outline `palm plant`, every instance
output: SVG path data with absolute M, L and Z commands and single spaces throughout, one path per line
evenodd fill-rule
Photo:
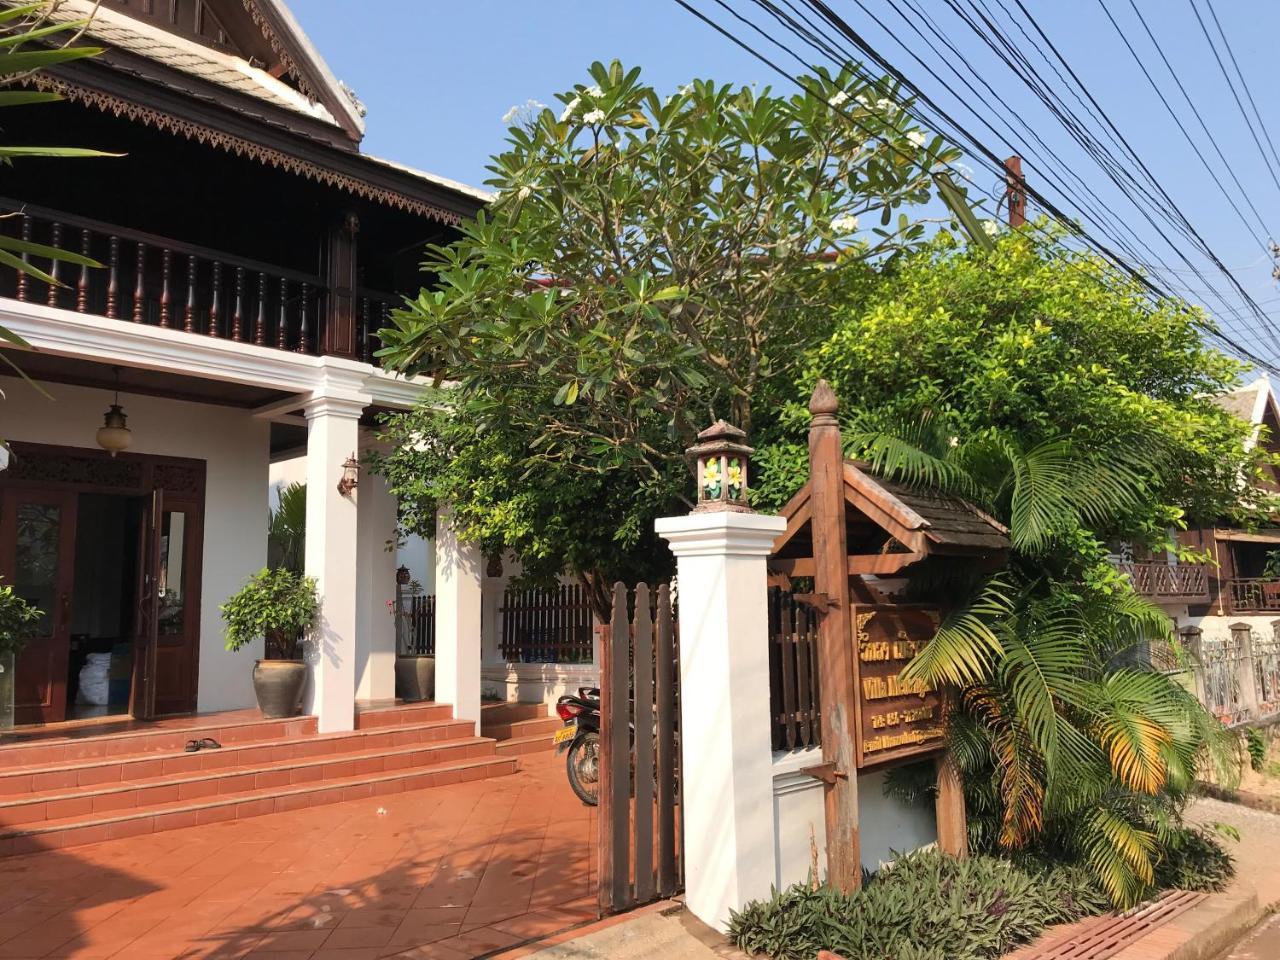
M 269 560 L 272 568 L 284 568 L 300 575 L 304 569 L 306 517 L 306 487 L 304 483 L 295 482 L 281 488 L 276 509 L 269 512 L 268 523 Z
M 71 46 L 79 39 L 92 18 L 68 19 L 58 17 L 59 0 L 40 0 L 0 10 L 0 108 L 53 102 L 63 99 L 62 94 L 52 90 L 26 89 L 33 76 L 48 68 L 101 53 L 102 47 Z M 31 257 L 93 267 L 102 266 L 97 261 L 73 252 L 0 233 L 0 263 L 48 283 L 59 283 L 52 276 L 32 263 Z M 101 151 L 74 147 L 0 144 L 0 164 L 7 166 L 20 158 L 79 158 L 111 156 Z M 19 335 L 0 324 L 0 339 L 16 347 L 30 349 L 30 345 Z M 0 358 L 19 374 L 26 376 L 5 352 L 0 352 Z
M 1108 451 L 1088 451 L 1062 439 L 1027 447 L 994 429 L 961 442 L 939 418 L 927 414 L 907 423 L 863 424 L 845 435 L 851 453 L 870 462 L 873 472 L 907 483 L 938 488 L 966 498 L 1008 525 L 1013 549 L 1007 568 L 991 578 L 977 572 L 912 588 L 949 594 L 952 611 L 936 635 L 904 672 L 904 677 L 960 689 L 959 706 L 949 726 L 950 746 L 965 777 L 974 848 L 1082 858 L 1118 905 L 1131 905 L 1150 890 L 1162 851 L 1179 825 L 1179 812 L 1200 764 L 1213 762 L 1227 778 L 1236 767 L 1237 742 L 1184 688 L 1151 667 L 1151 644 L 1175 646 L 1170 621 L 1108 565 L 1101 537 L 1142 500 L 1145 478 L 1160 464 L 1160 453 L 1139 441 Z

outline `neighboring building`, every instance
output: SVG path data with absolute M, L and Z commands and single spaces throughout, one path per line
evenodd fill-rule
M 39 352 L 6 351 L 53 399 L 11 375 L 2 382 L 0 435 L 12 443 L 13 458 L 0 477 L 0 576 L 47 612 L 40 631 L 17 662 L 17 722 L 58 722 L 87 712 L 75 695 L 81 665 L 90 653 L 111 653 L 112 702 L 94 712 L 130 712 L 140 717 L 250 706 L 254 651 L 225 653 L 218 605 L 265 563 L 271 463 L 277 456 L 299 454 L 298 476 L 309 482 L 307 569 L 320 580 L 324 614 L 309 711 L 319 714 L 321 730 L 351 729 L 353 699 L 385 699 L 393 695 L 395 556 L 384 549 L 395 528 L 395 504 L 378 479 L 365 473 L 348 496 L 337 491 L 347 458 L 367 444 L 376 416 L 412 404 L 422 388 L 378 369 L 376 331 L 400 293 L 417 290 L 423 244 L 444 241 L 487 200 L 484 192 L 362 153 L 363 108 L 332 74 L 280 0 L 102 0 L 86 34 L 106 52 L 35 77 L 33 84 L 65 93 L 67 102 L 5 110 L 7 143 L 89 146 L 123 154 L 109 159 L 21 161 L 7 170 L 0 230 L 99 259 L 102 269 L 54 265 L 63 288 L 0 267 L 0 322 L 28 340 Z M 117 401 L 127 416 L 131 445 L 112 458 L 94 441 L 107 407 Z M 55 15 L 72 19 L 95 11 L 91 0 L 63 0 Z
M 1180 544 L 1208 553 L 1209 563 L 1178 563 L 1174 557 L 1121 560 L 1120 567 L 1128 573 L 1136 589 L 1167 611 L 1196 665 L 1195 680 L 1197 692 L 1214 713 L 1230 723 L 1251 722 L 1280 714 L 1280 517 L 1275 525 L 1248 531 L 1221 524 L 1178 532 Z M 1264 376 L 1216 399 L 1223 409 L 1255 426 L 1251 443 L 1262 443 L 1270 454 L 1280 454 L 1280 409 L 1272 384 Z M 1270 570 L 1267 563 L 1273 554 L 1277 559 Z

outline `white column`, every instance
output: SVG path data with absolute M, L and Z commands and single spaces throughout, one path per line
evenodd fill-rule
M 358 511 L 357 610 L 356 655 L 357 659 L 356 698 L 360 700 L 389 700 L 395 697 L 395 668 L 396 648 L 395 621 L 387 601 L 394 603 L 396 559 L 394 548 L 389 548 L 396 531 L 396 501 L 382 477 L 363 470 L 357 491 Z
M 681 815 L 684 821 L 686 904 L 694 915 L 723 933 L 731 912 L 753 900 L 767 898 L 776 875 L 773 809 L 766 559 L 786 524 L 782 517 L 726 512 L 711 512 L 659 519 L 654 526 L 676 555 L 679 604 L 682 771 L 683 775 Z
M 357 661 L 356 643 L 358 614 L 357 581 L 358 554 L 357 503 L 359 488 L 347 497 L 337 491 L 344 461 L 357 450 L 361 400 L 320 396 L 303 405 L 307 421 L 307 483 L 305 573 L 316 579 L 321 608 L 308 657 L 312 669 L 306 711 L 317 716 L 320 733 L 353 730 Z
M 479 728 L 481 691 L 481 657 L 483 590 L 483 564 L 479 546 L 459 542 L 447 512 L 442 510 L 438 516 L 435 543 L 436 640 L 435 701 L 453 704 L 455 718 L 462 720 L 472 720 Z

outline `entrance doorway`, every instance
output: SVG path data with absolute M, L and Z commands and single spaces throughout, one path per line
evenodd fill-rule
M 32 446 L 16 452 L 22 468 L 0 475 L 0 578 L 43 614 L 16 661 L 14 715 L 17 724 L 42 724 L 119 715 L 141 719 L 195 711 L 197 681 L 204 463 L 135 455 L 114 460 L 103 470 L 96 452 Z M 176 488 L 172 496 L 159 484 L 168 482 Z

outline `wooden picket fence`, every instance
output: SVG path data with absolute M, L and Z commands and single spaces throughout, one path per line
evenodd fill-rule
M 679 801 L 681 797 L 678 728 L 678 638 L 669 585 L 663 584 L 653 591 L 644 583 L 636 585 L 633 600 L 624 584 L 614 585 L 611 622 L 603 634 L 599 831 L 599 906 L 602 914 L 615 913 L 675 894 L 684 886 Z
M 435 614 L 436 600 L 435 594 L 406 594 L 400 598 L 397 614 L 400 622 L 397 626 L 398 651 L 399 655 L 435 655 L 436 619 Z
M 821 735 L 818 671 L 818 618 L 815 610 L 796 600 L 790 591 L 775 587 L 769 590 L 769 617 L 772 741 L 773 750 L 791 750 L 821 744 Z

